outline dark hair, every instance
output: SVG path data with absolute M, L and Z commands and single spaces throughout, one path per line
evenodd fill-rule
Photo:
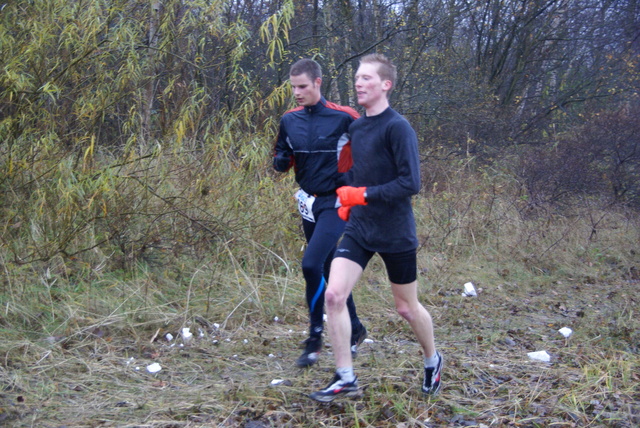
M 360 63 L 368 63 L 377 64 L 377 71 L 379 75 L 382 80 L 387 80 L 391 81 L 393 90 L 397 77 L 397 71 L 396 67 L 385 55 L 377 53 L 373 54 L 369 54 L 364 56 L 360 59 Z
M 322 70 L 320 65 L 315 61 L 311 59 L 301 59 L 296 62 L 291 66 L 289 75 L 296 76 L 303 74 L 307 74 L 308 77 L 313 81 L 318 78 L 322 78 Z

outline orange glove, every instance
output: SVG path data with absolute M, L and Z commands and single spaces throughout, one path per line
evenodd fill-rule
M 336 192 L 340 199 L 341 206 L 367 205 L 365 197 L 366 187 L 358 187 L 344 186 L 337 189 Z
M 337 211 L 340 218 L 345 221 L 348 221 L 350 215 L 351 207 L 349 206 L 340 206 Z

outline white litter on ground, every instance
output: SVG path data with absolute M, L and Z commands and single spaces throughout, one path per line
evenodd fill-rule
M 184 340 L 186 341 L 190 340 L 193 336 L 194 335 L 190 332 L 190 328 L 186 327 L 182 329 L 181 333 Z
M 149 373 L 156 373 L 162 370 L 162 368 L 160 364 L 156 363 L 149 364 L 146 368 Z
M 565 338 L 569 338 L 572 334 L 573 333 L 572 329 L 571 329 L 567 327 L 564 327 L 560 329 L 557 331 L 565 337 Z
M 550 356 L 546 351 L 538 351 L 534 352 L 530 352 L 526 355 L 528 355 L 530 359 L 545 362 L 550 362 L 551 357 Z
M 477 293 L 474 284 L 470 282 L 468 282 L 464 284 L 464 291 L 461 296 L 473 297 L 477 296 Z

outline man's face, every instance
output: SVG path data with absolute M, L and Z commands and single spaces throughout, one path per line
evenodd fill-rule
M 383 99 L 386 99 L 386 92 L 391 88 L 391 82 L 387 80 L 381 80 L 377 70 L 377 65 L 373 63 L 361 63 L 357 71 L 355 77 L 355 86 L 358 104 L 364 106 L 365 108 L 374 106 Z
M 311 106 L 316 104 L 320 101 L 321 95 L 320 89 L 321 85 L 321 79 L 318 78 L 313 81 L 309 78 L 307 74 L 305 73 L 296 76 L 290 75 L 290 81 L 294 97 L 299 106 Z

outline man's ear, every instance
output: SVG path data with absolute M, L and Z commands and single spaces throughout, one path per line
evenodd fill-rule
M 316 86 L 321 86 L 322 82 L 322 78 L 318 77 L 319 78 L 316 78 L 314 82 Z
M 382 89 L 385 91 L 390 91 L 393 85 L 392 81 L 388 80 L 384 80 L 382 83 Z

